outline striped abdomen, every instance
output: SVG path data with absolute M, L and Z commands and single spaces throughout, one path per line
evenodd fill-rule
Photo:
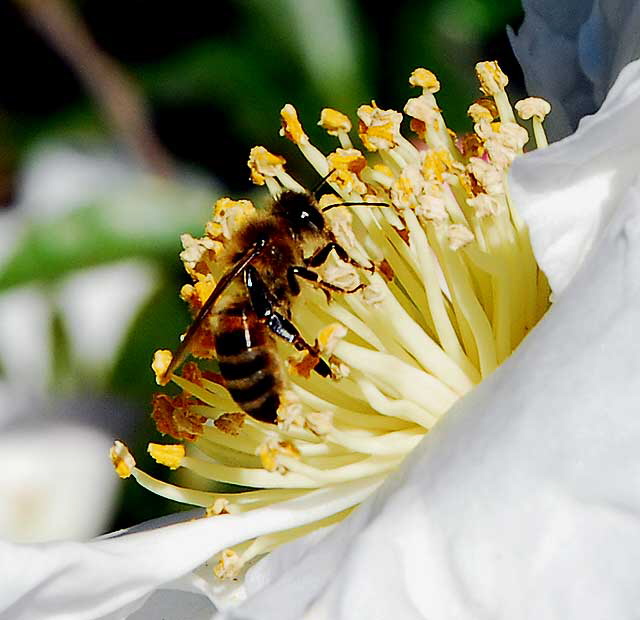
M 215 340 L 215 348 L 221 374 L 232 397 L 242 410 L 253 417 L 266 422 L 275 423 L 277 418 L 277 409 L 280 403 L 281 373 L 280 362 L 276 352 L 272 334 L 264 324 L 259 321 L 249 304 L 240 301 L 219 310 L 217 314 L 217 326 Z

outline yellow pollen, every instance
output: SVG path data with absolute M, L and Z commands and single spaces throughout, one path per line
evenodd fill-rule
M 367 163 L 366 159 L 360 151 L 356 149 L 344 149 L 338 148 L 335 152 L 328 155 L 327 159 L 332 169 L 352 172 L 353 173 L 358 174 L 366 167 Z M 331 180 L 333 180 L 333 176 L 332 174 Z
M 296 446 L 292 442 L 287 440 L 283 441 L 278 441 L 270 438 L 259 447 L 258 452 L 263 468 L 270 472 L 278 471 L 285 474 L 286 469 L 281 466 L 278 459 L 279 455 L 300 459 L 300 453 Z
M 211 274 L 203 275 L 199 273 L 196 274 L 197 280 L 194 285 L 185 284 L 180 291 L 180 298 L 188 302 L 193 306 L 198 308 L 204 304 L 211 294 L 215 287 L 216 282 Z
M 197 239 L 186 232 L 179 237 L 183 246 L 183 250 L 180 254 L 180 258 L 188 274 L 195 278 L 201 267 L 202 263 L 206 263 L 210 258 L 214 258 L 221 251 L 222 247 L 221 243 L 207 236 Z
M 440 84 L 435 75 L 431 71 L 424 68 L 417 68 L 412 73 L 409 79 L 409 83 L 413 86 L 422 87 L 427 92 L 434 94 L 440 90 Z
M 484 61 L 476 64 L 476 74 L 480 83 L 480 87 L 483 93 L 487 95 L 494 96 L 504 90 L 508 83 L 508 77 L 502 71 L 496 61 Z
M 278 418 L 278 426 L 280 426 L 287 431 L 292 427 L 303 427 L 305 422 L 303 414 L 303 408 L 299 398 L 292 390 L 286 390 L 281 397 L 281 402 L 277 412 Z
M 347 334 L 347 329 L 342 324 L 336 323 L 332 323 L 321 330 L 318 334 L 317 340 L 321 351 L 328 355 L 332 355 L 335 348 L 339 341 L 343 339 Z
M 285 137 L 298 145 L 309 143 L 309 139 L 303 129 L 294 106 L 290 104 L 286 104 L 282 109 L 280 113 L 281 117 L 282 127 L 280 131 L 280 135 Z
M 165 376 L 173 356 L 172 352 L 168 350 L 156 350 L 153 357 L 152 366 L 156 379 L 157 385 L 165 385 L 169 382 L 170 378 Z
M 321 116 L 318 125 L 325 129 L 330 135 L 338 136 L 341 133 L 347 133 L 351 130 L 352 126 L 350 119 L 342 113 L 332 108 L 324 108 L 321 112 Z
M 453 170 L 453 161 L 449 153 L 442 149 L 435 150 L 431 149 L 425 153 L 422 165 L 422 172 L 425 179 L 441 182 L 443 181 L 443 174 L 449 171 Z
M 124 443 L 116 440 L 110 450 L 110 457 L 115 470 L 120 478 L 125 479 L 129 477 L 132 473 L 132 471 L 136 464 L 135 460 Z
M 474 123 L 478 123 L 482 121 L 492 122 L 494 118 L 493 114 L 484 106 L 478 103 L 474 103 L 468 108 L 467 112 L 468 116 L 472 119 Z
M 213 225 L 219 225 L 213 230 L 220 230 L 224 238 L 229 240 L 233 238 L 235 232 L 243 226 L 249 218 L 255 214 L 255 208 L 253 204 L 250 200 L 233 200 L 227 197 L 223 197 L 216 201 L 213 212 Z
M 402 115 L 394 110 L 383 110 L 378 108 L 373 101 L 371 105 L 363 105 L 358 108 L 357 113 L 360 120 L 358 132 L 365 147 L 370 151 L 387 150 L 391 149 L 396 145 L 402 119 Z
M 148 452 L 157 463 L 164 465 L 174 470 L 180 467 L 185 456 L 185 447 L 181 444 L 174 444 L 168 445 L 152 443 L 148 443 Z
M 251 178 L 252 182 L 258 185 L 264 185 L 267 178 L 272 178 L 285 171 L 283 167 L 286 161 L 283 157 L 271 153 L 265 148 L 261 146 L 256 146 L 251 149 L 248 164 L 251 171 Z

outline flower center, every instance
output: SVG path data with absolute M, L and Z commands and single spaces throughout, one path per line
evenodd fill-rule
M 221 554 L 215 572 L 218 577 L 235 577 L 249 561 L 298 536 L 341 520 L 394 470 L 451 406 L 505 360 L 549 308 L 549 287 L 534 258 L 526 228 L 509 197 L 506 174 L 511 163 L 529 141 L 529 133 L 516 120 L 505 91 L 507 79 L 494 61 L 476 67 L 484 96 L 468 108 L 475 132 L 459 136 L 448 129 L 434 98 L 440 87 L 435 75 L 424 69 L 414 70 L 409 82 L 423 91 L 404 106 L 415 136 L 408 140 L 401 131 L 403 114 L 371 104 L 358 108 L 358 136 L 369 154 L 365 156 L 351 141 L 351 121 L 337 110 L 323 109 L 319 125 L 340 142 L 336 151 L 326 156 L 311 143 L 290 104 L 283 108 L 281 134 L 292 140 L 334 193 L 324 195 L 317 204 L 327 218 L 329 249 L 324 261 L 309 259 L 323 248 L 296 247 L 286 250 L 315 268 L 295 272 L 306 276 L 300 295 L 285 297 L 275 287 L 277 268 L 262 259 L 254 261 L 254 278 L 262 279 L 266 294 L 254 298 L 249 280 L 240 271 L 196 333 L 189 335 L 190 352 L 206 362 L 190 362 L 169 378 L 182 390 L 177 396 L 156 395 L 153 414 L 159 430 L 185 443 L 169 445 L 149 444 L 151 457 L 172 469 L 187 468 L 205 480 L 239 487 L 236 493 L 191 489 L 162 482 L 141 471 L 124 445 L 116 443 L 111 454 L 120 476 L 133 475 L 141 485 L 162 496 L 206 509 L 207 516 L 240 513 L 304 497 L 318 489 L 330 489 L 334 499 L 294 528 L 262 535 Z M 196 314 L 228 272 L 249 233 L 268 219 L 247 200 L 220 199 L 201 239 L 184 234 L 182 260 L 193 281 L 180 292 Z M 284 170 L 285 159 L 256 146 L 248 159 L 252 180 L 268 189 L 274 201 L 286 191 L 309 194 Z M 521 120 L 531 120 L 536 147 L 547 146 L 542 121 L 550 107 L 540 99 L 527 99 L 515 105 Z M 277 397 L 277 425 L 246 415 L 261 409 L 267 394 Z M 173 368 L 170 352 L 158 351 L 152 365 L 162 383 Z M 248 342 L 223 351 L 221 332 L 227 337 L 232 319 Z M 296 338 L 276 338 L 266 328 L 276 315 L 281 329 L 300 331 Z M 268 313 L 256 318 L 259 304 L 267 304 Z M 257 389 L 266 380 L 272 387 Z

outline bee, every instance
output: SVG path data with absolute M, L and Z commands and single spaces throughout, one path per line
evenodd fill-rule
M 352 289 L 344 289 L 325 281 L 313 270 L 326 262 L 333 250 L 342 261 L 371 272 L 375 271 L 375 266 L 364 266 L 355 261 L 335 239 L 312 193 L 284 190 L 266 211 L 255 213 L 236 233 L 221 257 L 227 268 L 187 331 L 162 379 L 167 382 L 171 374 L 182 362 L 188 353 L 191 342 L 203 323 L 210 318 L 214 339 L 214 348 L 221 375 L 232 398 L 243 411 L 254 418 L 269 423 L 276 423 L 284 381 L 282 364 L 276 349 L 276 337 L 290 343 L 299 351 L 305 351 L 315 359 L 313 371 L 323 377 L 332 377 L 330 366 L 320 357 L 317 346 L 306 342 L 291 320 L 291 301 L 301 293 L 300 281 L 305 280 L 320 288 L 329 296 L 333 293 L 354 293 L 362 288 L 361 284 Z M 306 247 L 316 248 L 308 257 L 303 254 Z M 338 205 L 329 205 L 325 210 Z

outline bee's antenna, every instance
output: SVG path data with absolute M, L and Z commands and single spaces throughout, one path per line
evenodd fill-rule
M 342 203 L 337 203 L 329 205 L 323 208 L 322 207 L 322 212 L 326 212 L 330 209 L 341 206 L 365 206 L 369 207 L 378 206 L 384 206 L 388 207 L 392 206 L 388 203 L 380 202 L 340 202 Z
M 329 171 L 317 184 L 310 193 L 315 197 L 317 193 L 327 181 L 331 175 L 335 172 L 337 172 L 335 168 Z

